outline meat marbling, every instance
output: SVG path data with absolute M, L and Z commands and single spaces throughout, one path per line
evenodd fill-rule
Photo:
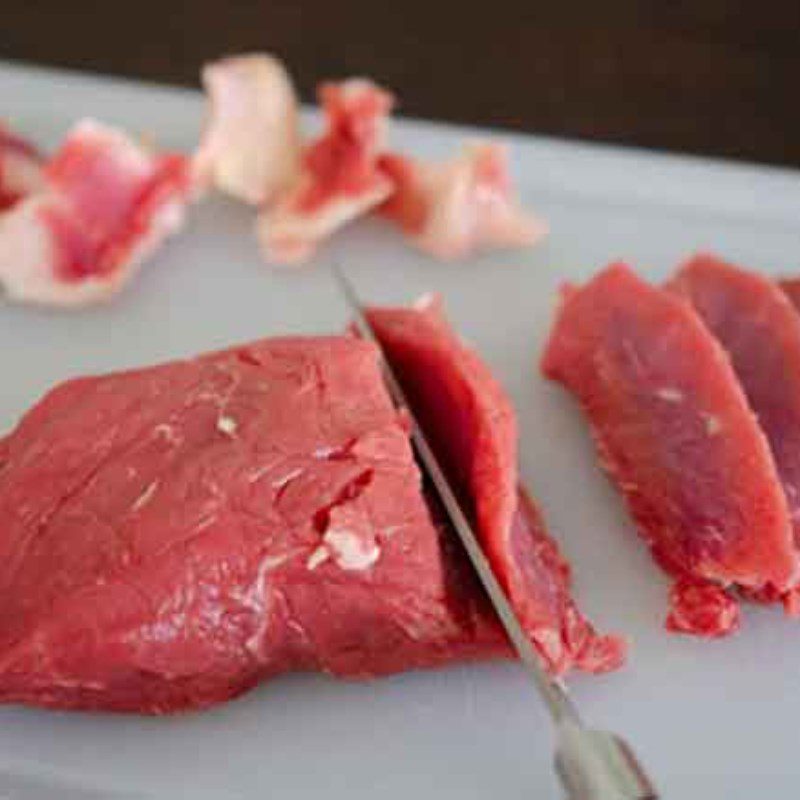
M 425 497 L 404 418 L 392 406 L 382 382 L 374 347 L 351 337 L 271 339 L 190 360 L 125 373 L 70 381 L 50 391 L 0 444 L 0 701 L 59 707 L 161 713 L 205 707 L 238 695 L 268 676 L 291 670 L 320 670 L 341 676 L 362 677 L 468 659 L 509 655 L 508 645 L 456 544 L 437 524 Z M 546 652 L 555 667 L 603 668 L 616 662 L 590 633 L 566 592 L 566 566 L 535 520 L 517 512 L 505 557 L 508 569 L 528 570 L 543 586 L 528 581 L 531 607 L 541 609 L 542 626 L 556 620 Z M 500 473 L 490 474 L 480 506 L 498 542 L 500 519 L 514 519 L 516 501 Z M 513 463 L 506 457 L 491 469 L 508 469 L 513 488 Z M 533 631 L 540 646 L 548 629 Z
M 591 423 L 602 462 L 623 493 L 640 532 L 658 561 L 678 579 L 670 597 L 673 609 L 667 624 L 674 630 L 719 636 L 737 627 L 736 601 L 723 588 L 733 584 L 757 591 L 771 586 L 783 591 L 796 581 L 798 567 L 787 505 L 769 447 L 724 351 L 688 304 L 668 291 L 647 285 L 622 264 L 609 267 L 582 288 L 568 288 L 543 360 L 543 372 L 575 393 Z

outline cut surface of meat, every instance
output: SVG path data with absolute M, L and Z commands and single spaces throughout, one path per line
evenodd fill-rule
M 796 278 L 791 278 L 779 281 L 779 286 L 784 293 L 795 308 L 800 311 L 800 279 Z
M 583 287 L 567 289 L 543 359 L 543 372 L 575 394 L 590 421 L 602 464 L 624 495 L 639 530 L 659 563 L 679 579 L 759 590 L 770 585 L 784 590 L 795 583 L 798 566 L 787 504 L 770 449 L 726 355 L 689 304 L 669 292 L 646 284 L 620 263 L 608 268 Z M 693 591 L 689 596 L 679 588 L 673 594 L 675 607 L 671 627 L 706 635 L 726 633 L 735 627 L 736 615 L 729 606 L 716 615 L 718 630 L 710 630 L 706 622 L 720 605 L 718 593 Z M 703 612 L 703 599 L 711 605 Z
M 194 166 L 201 182 L 209 182 L 221 190 L 248 203 L 259 204 L 270 201 L 294 180 L 299 169 L 301 148 L 298 121 L 298 102 L 290 79 L 284 67 L 277 59 L 260 53 L 226 58 L 207 65 L 202 69 L 202 79 L 208 98 L 207 120 L 200 144 L 194 158 Z
M 88 119 L 76 125 L 46 168 L 45 187 L 16 204 L 12 210 L 0 217 L 0 281 L 9 297 L 15 300 L 62 306 L 79 305 L 105 299 L 125 285 L 140 264 L 168 236 L 181 226 L 185 206 L 193 187 L 187 158 L 175 154 L 153 155 L 120 132 Z
M 47 395 L 3 442 L 0 457 L 0 700 L 69 708 L 89 708 L 156 713 L 204 707 L 243 692 L 268 675 L 298 668 L 361 677 L 479 657 L 508 655 L 508 645 L 464 561 L 431 520 L 403 417 L 393 409 L 382 382 L 374 347 L 349 337 L 266 340 L 222 353 L 138 371 L 68 382 Z
M 346 224 L 367 213 L 386 199 L 393 190 L 393 183 L 377 166 L 377 158 L 384 145 L 388 116 L 395 100 L 392 95 L 366 79 L 350 79 L 338 84 L 322 84 L 317 94 L 325 115 L 327 130 L 304 149 L 301 168 L 294 182 L 270 204 L 266 205 L 259 216 L 257 231 L 265 258 L 279 264 L 291 264 L 307 260 L 322 241 Z
M 438 298 L 428 296 L 414 308 L 374 309 L 369 312 L 370 320 L 392 365 L 403 385 L 416 416 L 469 511 L 486 553 L 534 645 L 551 671 L 560 674 L 573 667 L 589 671 L 602 671 L 619 667 L 625 656 L 625 645 L 618 637 L 597 635 L 570 596 L 570 571 L 555 542 L 548 536 L 538 509 L 519 487 L 517 479 L 517 425 L 511 403 L 484 363 L 456 337 L 443 315 Z
M 733 367 L 771 448 L 786 497 L 793 526 L 796 546 L 800 546 L 800 317 L 787 297 L 775 283 L 763 276 L 737 267 L 711 255 L 697 255 L 681 267 L 669 287 L 690 302 L 708 327 L 730 356 Z M 793 598 L 785 597 L 787 608 L 792 611 L 797 604 Z
M 43 170 L 44 158 L 34 146 L 0 123 L 0 213 L 7 210 L 24 197 L 40 189 L 44 182 Z
M 547 234 L 547 225 L 541 220 L 522 210 L 514 198 L 506 147 L 488 142 L 480 142 L 467 145 L 461 154 L 445 164 L 428 164 L 395 154 L 386 154 L 380 158 L 380 167 L 395 185 L 395 190 L 379 209 L 381 215 L 396 222 L 413 243 L 432 256 L 445 260 L 461 258 L 482 247 L 517 247 L 533 245 Z

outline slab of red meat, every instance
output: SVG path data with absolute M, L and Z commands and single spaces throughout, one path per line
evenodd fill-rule
M 241 693 L 266 676 L 288 670 L 313 669 L 356 678 L 508 652 L 505 641 L 468 569 L 432 522 L 403 420 L 391 405 L 381 380 L 373 347 L 349 337 L 263 341 L 244 348 L 154 368 L 64 383 L 33 408 L 0 447 L 0 700 L 69 708 L 93 708 L 158 713 L 203 707 Z
M 45 168 L 45 185 L 0 217 L 0 283 L 13 300 L 64 306 L 76 306 L 105 299 L 120 290 L 158 245 L 181 226 L 185 206 L 194 187 L 187 158 L 176 154 L 152 154 L 118 130 L 86 119 L 77 124 Z
M 40 188 L 44 181 L 43 172 L 44 158 L 35 147 L 0 123 L 0 212 L 7 210 L 24 197 Z
M 680 579 L 672 596 L 671 629 L 717 636 L 735 628 L 737 614 L 721 588 L 733 584 L 756 590 L 772 585 L 782 590 L 794 584 L 798 566 L 787 505 L 770 449 L 724 352 L 689 304 L 665 290 L 647 285 L 622 264 L 608 268 L 582 288 L 568 288 L 542 362 L 545 374 L 568 388 L 579 400 L 591 423 L 602 463 L 623 493 L 640 532 L 660 564 Z
M 442 313 L 438 298 L 424 298 L 415 308 L 377 309 L 370 312 L 371 321 L 416 413 L 442 463 L 468 505 L 489 558 L 534 644 L 549 668 L 559 674 L 573 667 L 593 672 L 617 668 L 624 659 L 625 645 L 618 637 L 597 635 L 571 598 L 569 569 L 553 540 L 547 534 L 540 513 L 517 484 L 517 425 L 511 403 L 484 363 L 456 337 Z
M 770 445 L 787 500 L 796 544 L 800 547 L 800 317 L 779 286 L 764 276 L 742 269 L 710 255 L 697 255 L 682 266 L 668 287 L 689 301 L 730 356 L 733 367 Z M 798 610 L 797 591 L 782 596 L 788 611 Z M 768 590 L 762 599 L 768 599 L 774 593 Z

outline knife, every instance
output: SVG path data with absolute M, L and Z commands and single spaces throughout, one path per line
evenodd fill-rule
M 553 722 L 556 739 L 555 767 L 569 800 L 658 800 L 659 795 L 630 746 L 617 734 L 587 727 L 583 722 L 575 704 L 564 683 L 547 673 L 483 551 L 468 519 L 411 409 L 353 286 L 340 267 L 334 263 L 332 272 L 352 315 L 355 328 L 362 337 L 376 346 L 385 383 L 395 406 L 405 412 L 410 423 L 410 438 L 418 458 L 467 554 L 510 641 L 545 705 Z

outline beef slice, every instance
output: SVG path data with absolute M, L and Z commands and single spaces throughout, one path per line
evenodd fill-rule
M 610 266 L 583 287 L 567 289 L 543 359 L 543 372 L 575 394 L 591 424 L 601 462 L 623 494 L 640 533 L 660 564 L 678 579 L 671 594 L 672 608 L 668 628 L 706 635 L 721 635 L 734 629 L 738 620 L 734 599 L 725 593 L 725 587 L 740 586 L 757 592 L 771 586 L 783 591 L 795 583 L 798 565 L 788 507 L 770 448 L 725 353 L 689 304 L 666 290 L 647 285 L 622 263 Z
M 725 262 L 711 255 L 700 254 L 687 261 L 669 284 L 670 289 L 688 300 L 729 355 L 732 365 L 771 448 L 788 504 L 796 546 L 800 545 L 800 316 L 779 286 L 766 277 Z M 782 593 L 767 589 L 759 599 L 771 599 L 772 595 L 780 596 L 791 613 L 800 611 L 797 590 Z
M 373 309 L 368 317 L 420 423 L 471 516 L 488 557 L 522 623 L 549 669 L 558 675 L 573 667 L 588 671 L 603 671 L 618 667 L 624 659 L 625 645 L 619 637 L 598 635 L 574 603 L 570 591 L 570 570 L 555 541 L 549 536 L 538 508 L 517 483 L 517 426 L 514 410 L 508 397 L 478 355 L 463 344 L 449 326 L 437 297 L 426 297 L 413 308 Z

